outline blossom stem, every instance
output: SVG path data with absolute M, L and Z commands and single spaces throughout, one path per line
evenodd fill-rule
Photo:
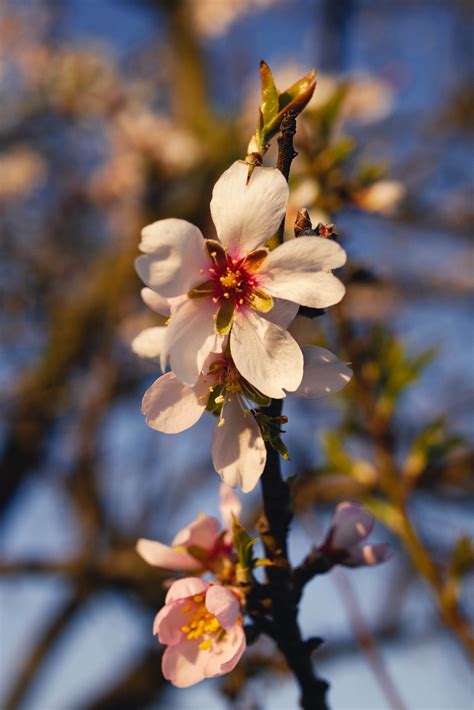
M 329 685 L 315 674 L 311 658 L 312 647 L 303 640 L 298 622 L 298 603 L 301 593 L 295 586 L 291 567 L 288 558 L 287 542 L 288 532 L 292 517 L 291 497 L 288 483 L 282 479 L 279 453 L 267 441 L 266 446 L 267 458 L 261 481 L 264 512 L 264 519 L 261 533 L 266 555 L 273 564 L 267 568 L 268 592 L 271 600 L 272 634 L 274 639 L 299 683 L 301 694 L 301 706 L 306 710 L 323 710 L 327 708 L 325 696 Z M 296 131 L 296 115 L 290 110 L 283 119 L 281 126 L 281 133 L 278 139 L 278 156 L 277 167 L 288 181 L 291 164 L 296 155 L 292 142 Z M 281 416 L 282 408 L 282 400 L 272 400 L 265 413 L 272 418 Z M 285 221 L 283 220 L 277 233 L 278 244 L 283 241 Z
M 324 710 L 327 706 L 325 697 L 328 686 L 326 682 L 315 675 L 311 659 L 311 650 L 302 638 L 297 618 L 300 592 L 295 586 L 287 552 L 287 535 L 292 516 L 290 490 L 288 484 L 282 479 L 279 453 L 267 443 L 267 461 L 261 480 L 265 519 L 261 533 L 266 555 L 273 563 L 267 570 L 268 590 L 272 605 L 274 639 L 298 681 L 301 692 L 301 706 L 307 710 Z M 267 411 L 268 415 L 273 417 L 281 415 L 282 400 L 273 400 Z

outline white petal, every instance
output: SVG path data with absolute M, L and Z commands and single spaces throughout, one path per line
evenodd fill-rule
M 258 426 L 252 414 L 244 415 L 236 396 L 231 402 L 227 402 L 224 409 L 224 425 L 214 427 L 212 443 L 212 455 L 214 466 L 225 483 L 232 487 L 240 486 L 243 492 L 249 492 L 254 488 L 265 466 L 266 456 L 265 446 Z
M 166 331 L 166 326 L 161 327 L 156 327 L 148 328 L 142 331 L 132 340 L 131 347 L 133 351 L 139 356 L 144 358 L 148 358 L 159 361 L 161 354 Z
M 233 255 L 240 256 L 264 244 L 277 230 L 285 214 L 289 192 L 287 183 L 281 172 L 277 169 L 256 167 L 248 184 L 246 184 L 248 173 L 248 165 L 238 160 L 221 176 L 214 187 L 210 207 L 212 216 L 219 239 Z
M 202 378 L 193 388 L 181 383 L 171 371 L 157 379 L 145 393 L 142 403 L 142 412 L 146 417 L 146 423 L 155 430 L 169 434 L 178 433 L 187 429 L 196 423 L 204 412 L 207 402 L 207 385 Z
M 275 324 L 284 329 L 288 328 L 295 318 L 299 308 L 298 304 L 291 301 L 279 298 L 275 298 L 273 307 L 269 312 L 260 314 L 265 318 Z
M 152 310 L 157 313 L 166 317 L 170 316 L 170 307 L 169 303 L 167 299 L 159 295 L 154 291 L 146 286 L 145 288 L 141 289 L 141 295 L 142 299 L 147 306 Z
M 213 316 L 217 308 L 210 299 L 187 299 L 172 316 L 166 329 L 166 336 L 164 342 L 161 360 L 161 366 L 164 371 L 166 367 L 166 361 L 169 354 L 171 367 L 179 380 L 186 384 L 191 385 L 195 384 L 203 368 L 204 363 L 210 352 L 217 352 L 223 338 L 215 334 Z
M 167 298 L 178 296 L 187 292 L 201 281 L 207 280 L 203 270 L 209 267 L 209 259 L 206 251 L 203 237 L 199 229 L 190 223 L 179 219 L 164 219 L 149 225 L 142 230 L 142 240 L 139 247 L 146 255 L 137 257 L 135 264 L 137 272 L 143 281 L 160 295 Z
M 271 252 L 263 264 L 259 272 L 261 286 L 268 294 L 293 301 L 302 305 L 310 307 L 321 308 L 333 305 L 341 300 L 345 292 L 344 286 L 337 278 L 326 270 L 341 267 L 346 262 L 346 253 L 337 243 L 331 240 L 317 237 L 306 237 L 302 236 L 284 243 Z
M 303 374 L 303 355 L 297 343 L 287 331 L 272 323 L 250 310 L 241 310 L 236 315 L 231 333 L 230 342 L 231 353 L 235 364 L 241 375 L 265 395 L 274 398 L 282 398 L 286 395 L 284 390 L 295 391 L 300 384 Z
M 316 399 L 341 390 L 351 380 L 352 372 L 350 368 L 327 349 L 315 346 L 306 346 L 302 348 L 304 359 L 304 372 L 302 382 L 294 394 L 311 399 Z

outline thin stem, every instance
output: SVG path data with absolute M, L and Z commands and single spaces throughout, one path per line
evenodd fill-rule
M 297 618 L 300 593 L 295 587 L 291 567 L 288 559 L 287 540 L 289 527 L 292 519 L 291 497 L 289 486 L 282 478 L 279 453 L 267 442 L 267 460 L 261 479 L 264 514 L 264 518 L 261 533 L 266 555 L 274 563 L 267 568 L 268 590 L 271 601 L 272 635 L 299 683 L 301 694 L 301 706 L 306 710 L 327 710 L 326 698 L 327 683 L 315 675 L 311 658 L 312 646 L 303 640 Z M 277 166 L 288 181 L 291 164 L 296 154 L 293 147 L 293 138 L 296 131 L 296 117 L 291 111 L 282 120 L 281 134 L 278 140 L 278 159 Z M 270 406 L 264 410 L 268 417 L 280 417 L 282 410 L 282 400 L 272 400 Z M 285 224 L 284 219 L 278 232 L 278 242 L 282 242 Z

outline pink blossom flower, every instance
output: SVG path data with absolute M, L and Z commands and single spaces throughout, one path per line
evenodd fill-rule
M 276 232 L 284 216 L 288 199 L 288 186 L 281 172 L 271 168 L 256 168 L 247 185 L 248 165 L 236 161 L 219 179 L 214 188 L 210 208 L 219 241 L 205 240 L 198 228 L 183 220 L 173 219 L 160 220 L 144 228 L 140 248 L 145 253 L 136 260 L 137 271 L 145 283 L 163 299 L 183 299 L 171 314 L 161 349 L 161 359 L 163 372 L 168 359 L 178 380 L 191 387 L 196 384 L 209 354 L 222 352 L 225 337 L 229 336 L 228 346 L 235 366 L 248 383 L 270 398 L 283 398 L 286 391 L 296 391 L 303 377 L 303 356 L 297 343 L 285 329 L 296 314 L 298 304 L 310 307 L 327 307 L 340 301 L 344 294 L 344 286 L 330 271 L 345 264 L 345 251 L 336 242 L 316 237 L 301 237 L 285 243 L 269 252 L 264 245 Z M 282 298 L 293 304 L 293 315 L 284 326 L 265 317 Z
M 232 524 L 232 515 L 239 516 L 241 508 L 240 501 L 233 491 L 226 485 L 222 483 L 220 489 L 220 511 L 224 529 L 220 525 L 218 520 L 214 517 L 201 514 L 192 522 L 177 533 L 170 546 L 157 541 L 142 538 L 137 541 L 137 551 L 148 564 L 170 570 L 202 572 L 208 570 L 223 572 L 223 568 L 233 556 L 231 528 Z M 195 554 L 189 552 L 190 548 Z
M 389 558 L 391 554 L 390 547 L 386 543 L 360 545 L 370 535 L 375 522 L 373 516 L 356 503 L 342 502 L 337 507 L 332 519 L 330 528 L 325 540 L 319 549 L 324 553 L 330 555 L 344 553 L 339 564 L 352 567 L 378 564 Z
M 207 678 L 214 677 L 230 672 L 239 661 L 246 647 L 245 634 L 242 625 L 241 607 L 238 597 L 228 588 L 215 583 L 211 585 L 199 578 L 193 577 L 175 581 L 168 591 L 164 605 L 155 618 L 153 631 L 161 643 L 167 646 L 162 659 L 163 676 L 177 687 L 189 687 Z

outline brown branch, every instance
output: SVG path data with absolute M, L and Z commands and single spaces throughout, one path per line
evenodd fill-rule
M 311 645 L 303 640 L 298 622 L 298 600 L 300 595 L 295 588 L 287 551 L 287 536 L 292 517 L 290 486 L 282 479 L 279 453 L 267 442 L 267 460 L 261 479 L 264 514 L 260 527 L 266 555 L 274 564 L 267 568 L 268 590 L 271 601 L 272 635 L 299 684 L 301 693 L 301 706 L 307 710 L 325 710 L 327 706 L 325 698 L 328 684 L 315 674 L 311 658 Z M 295 153 L 293 146 L 293 139 L 296 129 L 296 120 L 292 112 L 288 112 L 282 122 L 278 146 L 279 150 L 277 165 L 287 180 Z M 282 400 L 273 400 L 264 413 L 271 418 L 281 416 Z M 284 219 L 278 233 L 279 241 L 283 239 Z

